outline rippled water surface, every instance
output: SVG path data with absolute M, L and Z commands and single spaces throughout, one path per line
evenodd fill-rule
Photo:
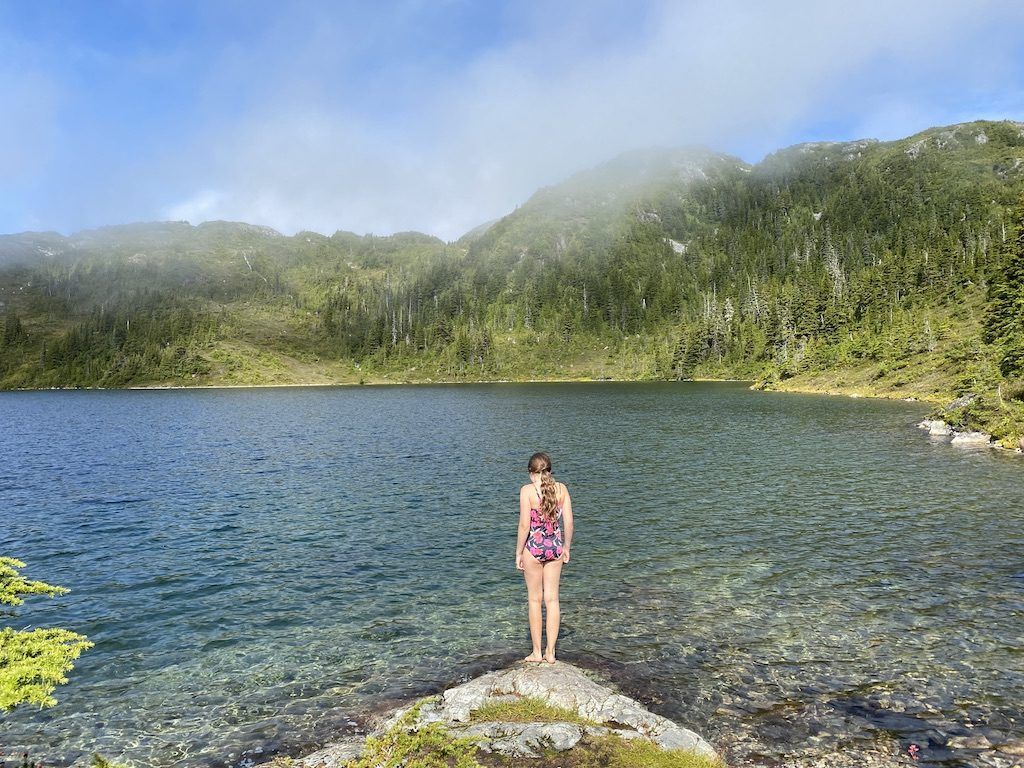
M 920 404 L 753 392 L 738 384 L 639 383 L 178 391 L 0 393 L 0 552 L 28 561 L 27 575 L 72 588 L 64 598 L 30 600 L 13 620 L 16 626 L 67 626 L 94 640 L 49 711 L 18 710 L 0 720 L 0 741 L 9 753 L 27 748 L 50 764 L 66 764 L 95 750 L 145 766 L 232 765 L 279 751 L 293 754 L 351 729 L 374 707 L 436 690 L 527 653 L 525 590 L 513 564 L 517 493 L 530 452 L 549 449 L 558 475 L 572 489 L 578 532 L 562 584 L 561 658 L 599 670 L 657 711 L 703 732 L 739 764 L 770 764 L 813 748 L 857 751 L 886 741 L 922 744 L 924 764 L 974 764 L 976 755 L 947 748 L 948 738 L 968 731 L 1024 739 L 1024 460 L 992 450 L 962 450 L 925 436 L 913 426 L 927 411 Z

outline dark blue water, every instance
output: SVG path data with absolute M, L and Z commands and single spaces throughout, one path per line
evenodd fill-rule
M 64 598 L 32 600 L 19 611 L 14 626 L 63 626 L 84 633 L 97 644 L 81 657 L 52 710 L 18 710 L 0 720 L 0 744 L 59 765 L 96 751 L 143 766 L 222 765 L 298 751 L 346 731 L 376 706 L 440 688 L 528 652 L 524 587 L 513 563 L 517 493 L 533 450 L 550 451 L 556 475 L 572 489 L 578 531 L 562 585 L 562 658 L 600 670 L 656 710 L 701 731 L 742 765 L 840 747 L 848 752 L 921 743 L 926 763 L 973 764 L 974 755 L 945 748 L 949 737 L 978 730 L 998 738 L 1023 738 L 1024 642 L 1024 488 L 1021 457 L 930 440 L 912 426 L 926 411 L 920 404 L 752 392 L 740 384 L 565 384 L 165 391 L 0 393 L 0 552 L 27 561 L 26 575 L 73 589 Z

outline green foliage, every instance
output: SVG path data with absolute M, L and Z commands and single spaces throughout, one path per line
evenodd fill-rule
M 57 703 L 51 694 L 57 685 L 68 682 L 65 675 L 73 666 L 73 662 L 86 649 L 94 645 L 83 636 L 65 629 L 43 628 L 27 631 L 20 631 L 3 626 L 0 630 L 0 711 L 8 711 L 21 704 L 37 704 L 41 707 L 49 707 Z M 16 606 L 24 604 L 23 595 L 43 595 L 56 596 L 69 592 L 66 588 L 26 579 L 17 570 L 26 566 L 22 561 L 9 557 L 0 557 L 0 605 Z M 10 615 L 12 610 L 0 611 Z
M 347 764 L 347 768 L 482 768 L 475 758 L 477 750 L 476 742 L 468 738 L 454 737 L 440 722 L 415 726 L 420 710 L 426 700 L 422 700 L 405 712 L 392 727 L 382 735 L 367 738 L 362 755 Z
M 155 380 L 185 380 L 209 373 L 209 364 L 197 356 L 196 349 L 208 345 L 216 329 L 216 319 L 157 296 L 141 300 L 134 311 L 105 312 L 102 308 L 95 311 L 50 344 L 40 359 L 38 379 L 63 386 L 90 386 L 115 387 Z
M 20 319 L 14 311 L 9 311 L 5 314 L 2 334 L 0 334 L 0 349 L 12 349 L 23 345 L 28 340 L 28 335 L 23 326 Z
M 0 556 L 0 604 L 12 606 L 22 605 L 24 601 L 22 595 L 42 595 L 54 596 L 65 594 L 70 590 L 64 587 L 50 585 L 44 582 L 26 579 L 18 570 L 25 567 L 25 563 L 12 557 Z
M 1000 385 L 995 391 L 982 393 L 968 404 L 960 407 L 943 409 L 934 415 L 944 420 L 957 430 L 966 431 L 980 430 L 988 433 L 1005 448 L 1016 448 L 1021 438 L 1020 424 L 1024 424 L 1024 403 L 1021 399 L 1024 392 L 1024 382 L 1016 382 L 1005 386 Z
M 471 721 L 476 722 L 496 721 L 507 722 L 569 722 L 590 725 L 599 725 L 594 721 L 580 716 L 576 711 L 553 705 L 537 697 L 522 696 L 509 701 L 491 700 L 471 713 Z
M 594 740 L 588 759 L 576 763 L 581 768 L 604 766 L 611 768 L 725 768 L 723 762 L 682 749 L 664 750 L 646 739 L 624 739 L 612 733 Z
M 1024 199 L 1015 212 L 1017 232 L 1013 247 L 1007 249 L 1005 260 L 991 284 L 984 331 L 985 340 L 996 345 L 1000 355 L 999 366 L 1003 376 L 1010 377 L 1024 375 Z

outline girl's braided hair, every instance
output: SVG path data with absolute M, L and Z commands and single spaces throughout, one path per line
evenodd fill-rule
M 558 516 L 557 485 L 552 475 L 552 466 L 550 458 L 546 453 L 539 452 L 532 455 L 529 460 L 528 471 L 532 473 L 539 473 L 541 477 L 541 484 L 542 498 L 541 511 L 547 519 L 554 521 Z

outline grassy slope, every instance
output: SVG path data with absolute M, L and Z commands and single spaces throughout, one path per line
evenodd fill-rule
M 965 302 L 955 307 L 936 308 L 935 315 L 936 336 L 933 349 L 905 355 L 898 362 L 851 362 L 828 368 L 814 368 L 784 379 L 765 382 L 767 388 L 783 391 L 819 392 L 889 398 L 912 398 L 939 404 L 948 402 L 956 397 L 964 377 L 963 366 L 959 364 L 959 358 L 974 345 L 979 337 L 984 307 L 983 296 L 977 291 Z

